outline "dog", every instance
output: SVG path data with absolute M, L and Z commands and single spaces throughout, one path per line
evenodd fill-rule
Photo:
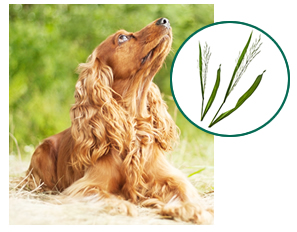
M 172 29 L 168 19 L 161 18 L 154 21 L 139 31 L 134 33 L 121 30 L 110 36 L 97 47 L 88 58 L 86 63 L 80 64 L 78 68 L 79 78 L 75 87 L 75 103 L 70 109 L 71 127 L 44 140 L 36 149 L 32 157 L 27 173 L 29 180 L 28 185 L 32 190 L 42 183 L 41 191 L 59 191 L 64 196 L 72 198 L 81 198 L 89 196 L 96 196 L 98 201 L 107 201 L 128 215 L 135 215 L 136 205 L 156 208 L 159 214 L 200 224 L 210 224 L 213 219 L 213 210 L 205 207 L 201 198 L 194 187 L 184 175 L 166 160 L 165 153 L 171 151 L 174 143 L 178 138 L 178 129 L 175 123 L 167 111 L 167 106 L 163 100 L 159 88 L 152 81 L 171 49 L 172 39 Z

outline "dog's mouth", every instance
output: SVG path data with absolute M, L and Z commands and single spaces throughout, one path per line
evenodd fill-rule
M 154 51 L 158 45 L 150 51 L 146 56 L 141 59 L 141 64 L 143 65 L 147 60 L 151 58 L 154 52 Z
M 142 65 L 152 58 L 156 49 L 160 46 L 163 42 L 164 41 L 168 39 L 170 39 L 170 35 L 168 34 L 165 35 L 165 36 L 161 38 L 161 39 L 158 43 L 153 49 L 149 51 L 147 55 L 141 59 L 141 65 Z

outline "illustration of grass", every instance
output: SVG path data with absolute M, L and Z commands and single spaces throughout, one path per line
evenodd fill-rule
M 214 121 L 213 120 L 209 126 L 210 127 L 211 127 L 215 124 L 222 120 L 223 119 L 228 116 L 240 107 L 254 92 L 256 90 L 262 79 L 262 77 L 264 73 L 266 70 L 262 72 L 262 74 L 257 77 L 252 86 L 248 89 L 246 93 L 240 97 L 235 107 L 232 109 L 228 111 L 223 113 Z
M 219 87 L 220 81 L 221 65 L 220 65 L 219 69 L 217 71 L 217 76 L 215 84 L 213 88 L 213 90 L 206 106 L 204 110 L 203 114 L 201 118 L 201 122 L 210 108 L 215 98 Z
M 237 60 L 236 59 L 237 63 L 234 70 L 227 90 L 224 99 L 222 103 L 211 122 L 209 126 L 209 128 L 211 127 L 223 119 L 228 116 L 240 107 L 253 93 L 256 89 L 260 83 L 262 79 L 262 77 L 265 71 L 260 75 L 258 76 L 253 84 L 250 88 L 238 101 L 235 107 L 227 112 L 223 113 L 216 119 L 216 117 L 226 101 L 228 97 L 246 70 L 248 66 L 251 62 L 260 52 L 260 47 L 263 43 L 260 43 L 261 37 L 260 35 L 258 40 L 257 38 L 250 48 L 248 55 L 247 53 L 253 32 L 252 31 L 247 42 L 243 50 L 240 54 Z
M 215 85 L 214 85 L 212 93 L 210 97 L 204 110 L 203 112 L 204 104 L 204 94 L 206 86 L 207 75 L 208 69 L 208 65 L 211 54 L 210 52 L 210 48 L 206 42 L 204 49 L 202 54 L 201 48 L 200 41 L 199 44 L 199 65 L 200 81 L 202 97 L 201 116 L 201 122 L 210 108 L 215 98 L 220 82 L 220 76 L 221 68 L 220 70 L 221 64 L 217 72 L 217 77 Z

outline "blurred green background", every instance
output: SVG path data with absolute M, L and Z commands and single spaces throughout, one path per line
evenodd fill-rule
M 202 132 L 187 121 L 178 110 L 172 98 L 170 87 L 170 69 L 175 53 L 186 38 L 200 28 L 214 21 L 214 5 L 9 5 L 9 111 L 10 155 L 17 154 L 16 141 L 23 156 L 31 155 L 34 148 L 45 138 L 61 131 L 70 126 L 69 110 L 74 101 L 74 88 L 78 77 L 75 70 L 79 63 L 84 62 L 95 47 L 103 41 L 106 37 L 120 29 L 134 32 L 139 30 L 157 18 L 164 17 L 168 18 L 173 29 L 173 50 L 166 60 L 166 64 L 156 76 L 154 81 L 160 88 L 169 107 L 170 112 L 181 130 L 181 144 L 176 152 L 193 154 L 187 160 L 190 164 L 192 157 L 197 159 L 197 154 L 201 157 L 206 156 L 207 164 L 213 164 L 213 140 L 213 136 Z M 183 160 L 181 155 L 175 157 L 173 161 L 181 165 Z

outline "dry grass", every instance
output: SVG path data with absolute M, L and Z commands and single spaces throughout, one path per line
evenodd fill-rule
M 105 205 L 101 203 L 95 203 L 90 201 L 82 202 L 74 202 L 66 204 L 55 204 L 56 200 L 56 196 L 42 193 L 38 193 L 34 190 L 30 192 L 24 189 L 16 187 L 19 182 L 20 178 L 25 176 L 25 172 L 28 167 L 30 158 L 26 156 L 25 160 L 20 160 L 16 155 L 11 155 L 9 169 L 10 180 L 9 193 L 9 224 L 12 225 L 99 225 L 190 225 L 193 223 L 188 223 L 163 217 L 157 214 L 154 209 L 137 207 L 138 216 L 134 217 L 112 214 L 112 206 Z M 184 143 L 183 140 L 176 151 L 168 157 L 173 164 L 180 169 L 187 175 L 200 169 L 206 168 L 198 174 L 194 175 L 189 178 L 200 193 L 208 193 L 203 195 L 207 204 L 213 207 L 214 201 L 214 195 L 213 190 L 214 186 L 213 175 L 213 148 L 205 147 L 195 147 L 197 143 L 192 144 Z M 199 155 L 188 152 L 189 147 L 197 149 L 204 150 L 203 155 Z M 200 164 L 203 166 L 193 166 L 193 164 Z M 106 213 L 108 206 L 111 210 Z

